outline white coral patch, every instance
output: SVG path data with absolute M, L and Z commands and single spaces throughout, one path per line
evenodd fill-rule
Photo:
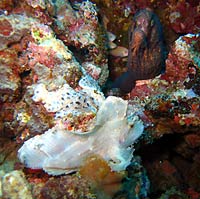
M 91 112 L 96 113 L 98 109 L 99 105 L 100 102 L 104 99 L 103 94 L 102 96 L 100 92 L 95 92 L 91 89 L 87 89 L 81 90 L 78 92 L 76 91 L 67 84 L 64 84 L 61 88 L 56 90 L 57 91 L 49 91 L 47 90 L 45 85 L 43 84 L 39 84 L 35 87 L 34 91 L 34 95 L 32 98 L 35 102 L 41 101 L 48 112 L 56 112 L 56 117 L 62 117 L 70 113 L 74 114 L 77 112 Z
M 75 134 L 63 129 L 62 126 L 58 125 L 47 131 L 43 135 L 39 135 L 32 138 L 25 142 L 18 152 L 19 159 L 28 167 L 33 168 L 43 168 L 48 174 L 57 175 L 65 173 L 69 173 L 77 170 L 80 166 L 84 164 L 84 160 L 89 156 L 93 154 L 99 155 L 106 160 L 114 171 L 118 171 L 125 170 L 130 163 L 133 156 L 133 149 L 132 145 L 142 133 L 144 128 L 143 124 L 139 118 L 135 117 L 132 125 L 128 124 L 126 116 L 127 108 L 127 102 L 120 98 L 111 96 L 104 100 L 103 102 L 98 112 L 97 111 L 96 124 L 89 134 Z

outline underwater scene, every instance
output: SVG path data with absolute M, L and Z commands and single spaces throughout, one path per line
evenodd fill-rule
M 200 199 L 200 0 L 37 0 L 0 0 L 0 199 Z

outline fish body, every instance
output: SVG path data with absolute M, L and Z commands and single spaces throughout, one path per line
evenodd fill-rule
M 129 46 L 128 55 L 127 72 L 123 73 L 113 84 L 112 88 L 120 88 L 121 91 L 127 93 L 131 91 L 135 84 L 135 80 L 141 80 L 150 79 L 160 74 L 163 69 L 164 65 L 165 55 L 162 27 L 159 19 L 157 15 L 153 13 L 150 9 L 146 8 L 148 9 L 143 9 L 139 11 L 134 15 L 132 24 L 129 31 Z

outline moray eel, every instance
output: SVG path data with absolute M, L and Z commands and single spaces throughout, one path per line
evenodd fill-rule
M 123 73 L 120 77 L 116 79 L 111 88 L 119 88 L 122 92 L 126 93 L 130 92 L 135 85 L 135 80 L 142 80 L 149 79 L 153 78 L 159 74 L 160 74 L 163 69 L 165 60 L 165 49 L 163 40 L 163 36 L 162 27 L 159 19 L 157 15 L 153 13 L 149 8 L 140 10 L 134 15 L 132 24 L 129 31 L 129 46 L 128 55 L 127 72 Z

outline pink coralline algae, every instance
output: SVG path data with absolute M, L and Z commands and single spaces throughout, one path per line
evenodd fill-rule
M 93 82 L 93 78 L 101 84 L 106 81 L 108 74 L 107 65 L 106 61 L 99 65 L 93 62 L 86 62 L 82 65 L 86 68 L 86 70 L 77 62 L 73 54 L 61 40 L 56 39 L 54 31 L 49 26 L 42 23 L 42 20 L 37 20 L 39 16 L 33 17 L 32 9 L 29 6 L 37 7 L 42 13 L 44 8 L 40 9 L 40 2 L 43 6 L 42 1 L 35 2 L 39 6 L 28 0 L 28 6 L 25 1 L 20 3 L 12 12 L 19 14 L 7 13 L 0 15 L 0 21 L 3 28 L 0 35 L 1 41 L 0 49 L 1 65 L 2 65 L 0 86 L 1 92 L 1 103 L 19 101 L 10 105 L 11 112 L 10 117 L 14 121 L 7 120 L 7 117 L 1 119 L 1 129 L 7 132 L 6 135 L 9 137 L 16 136 L 17 142 L 22 142 L 33 135 L 40 134 L 49 128 L 55 122 L 53 118 L 55 114 L 50 112 L 47 113 L 42 104 L 43 103 L 35 102 L 32 99 L 34 88 L 37 84 L 45 84 L 49 91 L 56 90 L 64 84 L 69 84 L 73 89 L 80 90 L 87 85 L 83 79 L 80 87 L 79 83 L 80 79 L 90 73 Z M 88 121 L 95 116 L 93 113 L 87 115 L 85 114 L 72 118 L 69 113 L 68 119 L 65 123 L 68 129 L 81 128 L 86 130 Z M 80 7 L 80 14 L 87 20 L 93 16 L 96 16 L 96 10 L 92 3 L 88 2 Z M 96 40 L 101 41 L 102 35 L 94 29 L 99 25 L 96 17 L 95 18 L 96 24 L 90 24 L 91 34 L 87 35 L 86 46 L 92 40 L 96 46 Z M 101 55 L 106 48 L 106 45 L 102 41 L 97 47 Z M 6 103 L 1 106 L 3 112 L 7 113 Z M 29 11 L 31 10 L 28 16 L 20 14 Z M 71 12 L 75 14 L 78 12 L 71 8 Z M 84 6 L 89 6 L 87 13 Z M 67 7 L 71 7 L 68 2 Z M 80 34 L 81 30 L 76 33 Z M 91 17 L 90 14 L 90 7 L 91 9 Z M 69 35 L 71 33 L 69 29 Z
M 170 25 L 172 28 L 176 33 L 198 33 L 200 28 L 200 18 L 199 5 L 195 4 L 193 5 L 188 2 L 184 0 L 183 1 L 179 1 L 174 5 L 169 7 L 170 12 L 169 17 L 169 21 Z
M 106 33 L 100 23 L 98 18 L 98 14 L 97 10 L 96 5 L 88 1 L 84 1 L 81 3 L 75 3 L 75 7 L 78 9 L 77 11 L 72 8 L 70 4 L 67 5 L 67 9 L 61 7 L 60 10 L 58 8 L 57 12 L 58 18 L 57 16 L 55 31 L 58 35 L 58 37 L 62 39 L 66 45 L 68 45 L 77 56 L 79 60 L 83 65 L 84 68 L 87 64 L 91 65 L 92 63 L 95 75 L 100 85 L 104 84 L 108 76 L 108 72 L 107 57 L 106 58 L 107 50 L 105 45 L 106 39 Z
M 13 29 L 11 24 L 10 24 L 8 20 L 4 19 L 1 19 L 0 22 L 1 29 L 0 34 L 7 37 L 8 36 L 12 33 Z
M 31 24 L 34 20 L 34 19 L 26 17 L 24 18 L 23 16 L 19 15 L 7 15 L 9 16 L 4 15 L 0 15 L 0 23 L 1 27 L 0 36 L 1 43 L 0 44 L 0 49 L 5 49 L 9 44 L 13 44 L 13 42 L 19 42 L 22 38 L 28 34 L 30 30 Z
M 29 63 L 30 67 L 34 67 L 35 65 L 35 64 L 39 63 L 43 65 L 44 65 L 49 68 L 53 68 L 56 64 L 61 64 L 61 60 L 57 57 L 56 56 L 56 52 L 49 48 L 49 50 L 47 47 L 39 46 L 36 44 L 30 42 L 27 50 L 31 53 L 28 53 Z

